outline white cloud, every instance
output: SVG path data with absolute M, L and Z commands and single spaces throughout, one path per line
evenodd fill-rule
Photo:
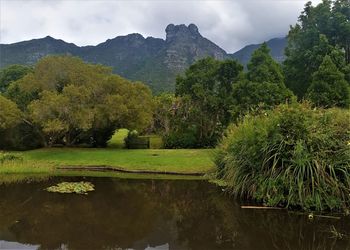
M 165 38 L 165 28 L 169 23 L 180 24 L 196 23 L 201 34 L 217 44 L 229 52 L 233 52 L 250 43 L 258 43 L 271 38 L 284 36 L 288 31 L 290 25 L 295 23 L 306 1 L 298 0 L 213 0 L 188 0 L 158 0 L 148 1 L 132 0 L 128 1 L 122 0 L 25 0 L 0 0 L 0 43 L 10 43 L 42 37 L 49 35 L 79 45 L 95 45 L 110 38 L 131 33 L 140 33 L 145 36 Z

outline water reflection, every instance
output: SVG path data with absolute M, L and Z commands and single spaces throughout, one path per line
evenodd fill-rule
M 326 249 L 343 250 L 350 249 L 350 238 L 338 239 L 330 238 L 329 228 L 332 224 L 340 232 L 350 232 L 350 219 L 335 220 L 319 219 L 310 222 L 303 216 L 293 215 L 279 211 L 242 210 L 237 203 L 231 201 L 216 187 L 204 181 L 133 180 L 105 178 L 89 178 L 83 179 L 94 183 L 96 190 L 88 195 L 69 195 L 49 193 L 43 190 L 48 186 L 67 180 L 80 181 L 84 178 L 56 178 L 35 182 L 0 185 L 0 242 L 12 242 L 39 249 L 87 249 L 184 250 L 188 249 L 209 250 L 223 249 L 258 250 L 286 249 L 297 250 L 321 250 Z
M 37 245 L 21 244 L 22 243 L 15 242 L 1 241 L 0 239 L 0 249 L 5 249 L 3 250 L 10 249 L 16 249 L 31 250 L 35 250 L 39 248 L 41 246 Z

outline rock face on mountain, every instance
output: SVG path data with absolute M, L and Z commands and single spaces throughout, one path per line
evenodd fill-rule
M 145 38 L 139 34 L 131 34 L 110 39 L 102 43 L 95 46 L 85 46 L 81 47 L 48 36 L 44 38 L 10 44 L 0 44 L 0 67 L 4 67 L 11 64 L 33 64 L 39 59 L 44 56 L 54 54 L 68 54 L 81 57 L 84 61 L 103 64 L 112 67 L 114 72 L 129 79 L 141 81 L 149 85 L 154 92 L 170 91 L 174 90 L 176 76 L 184 72 L 184 70 L 197 60 L 209 56 L 221 60 L 228 58 L 234 58 L 244 63 L 248 61 L 251 53 L 258 45 L 248 46 L 232 55 L 228 54 L 218 46 L 200 34 L 197 26 L 193 24 L 187 26 L 182 24 L 180 25 L 169 24 L 166 28 L 166 40 L 150 37 Z M 278 48 L 277 59 L 279 56 L 280 51 Z M 272 47 L 272 53 L 274 56 L 274 50 Z

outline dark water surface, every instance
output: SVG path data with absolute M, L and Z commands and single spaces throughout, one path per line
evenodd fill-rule
M 281 211 L 240 209 L 240 204 L 231 200 L 217 187 L 204 181 L 134 180 L 111 178 L 56 177 L 49 180 L 35 181 L 13 184 L 0 184 L 0 249 L 80 249 L 93 250 L 97 249 L 178 250 L 211 250 L 224 249 L 247 250 L 271 250 L 275 249 L 288 250 L 350 250 L 350 240 L 347 236 L 335 237 L 330 232 L 332 226 L 340 233 L 350 236 L 350 218 L 344 218 L 340 220 L 317 218 L 311 221 L 304 216 Z M 64 181 L 82 181 L 90 181 L 95 185 L 96 191 L 83 195 L 50 193 L 44 190 L 48 186 Z

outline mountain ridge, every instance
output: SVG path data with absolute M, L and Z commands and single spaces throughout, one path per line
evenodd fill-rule
M 213 42 L 201 35 L 198 28 L 194 23 L 187 26 L 183 24 L 178 25 L 170 24 L 165 28 L 166 36 L 165 40 L 161 38 L 145 37 L 138 33 L 134 33 L 109 39 L 96 45 L 79 46 L 72 43 L 68 43 L 63 40 L 54 38 L 50 36 L 9 44 L 0 44 L 0 68 L 4 67 L 11 64 L 33 64 L 43 56 L 55 54 L 67 54 L 80 57 L 86 62 L 103 64 L 112 67 L 114 72 L 126 78 L 136 81 L 141 81 L 149 85 L 154 92 L 170 91 L 174 91 L 176 75 L 183 73 L 192 63 L 199 59 L 209 56 L 219 60 L 230 59 L 236 59 L 245 65 L 248 61 L 253 50 L 261 45 L 249 45 L 238 51 L 232 54 L 228 53 Z M 281 42 L 279 43 L 272 39 L 267 42 L 272 48 L 271 54 L 279 61 L 283 61 L 283 53 L 282 48 L 285 43 L 282 38 Z

